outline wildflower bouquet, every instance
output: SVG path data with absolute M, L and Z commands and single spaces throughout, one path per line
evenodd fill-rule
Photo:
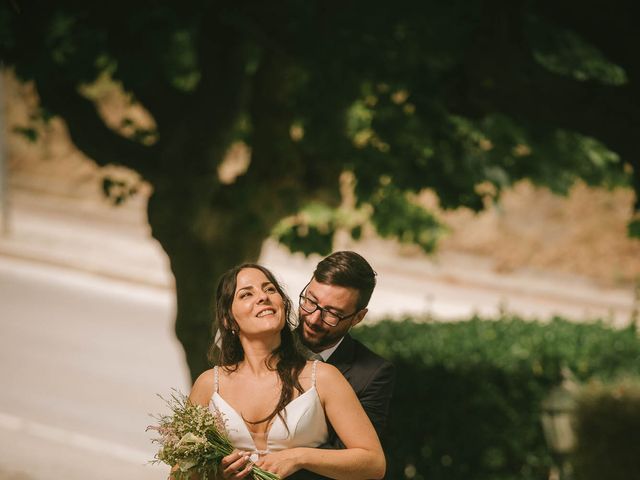
M 198 474 L 202 480 L 206 480 L 216 476 L 217 469 L 223 457 L 232 453 L 234 449 L 227 435 L 224 421 L 220 414 L 214 414 L 207 407 L 192 404 L 184 394 L 175 391 L 168 400 L 164 399 L 171 411 L 172 415 L 157 415 L 153 417 L 159 422 L 157 426 L 151 426 L 146 430 L 156 430 L 160 436 L 151 440 L 161 446 L 154 458 L 153 463 L 164 463 L 172 467 L 177 466 L 171 476 L 176 480 L 190 480 L 191 475 Z M 255 480 L 279 480 L 278 476 L 253 465 L 251 476 Z

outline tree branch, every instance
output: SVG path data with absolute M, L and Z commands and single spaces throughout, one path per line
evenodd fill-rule
M 599 139 L 634 167 L 634 176 L 640 175 L 640 157 L 635 137 L 640 128 L 640 99 L 633 83 L 620 86 L 604 85 L 594 81 L 580 81 L 548 71 L 535 61 L 521 32 L 521 18 L 515 9 L 505 9 L 501 10 L 502 14 L 484 15 L 485 22 L 478 33 L 455 82 L 451 84 L 448 98 L 450 107 L 459 113 L 475 116 L 498 111 L 517 119 L 547 124 L 574 131 Z M 639 179 L 634 178 L 636 193 L 640 198 Z M 500 5 L 502 0 L 492 0 L 486 3 Z
M 133 169 L 147 179 L 152 175 L 151 162 L 153 147 L 148 147 L 127 139 L 108 128 L 101 119 L 94 104 L 80 95 L 75 87 L 68 83 L 57 82 L 49 80 L 41 82 L 36 82 L 42 105 L 65 120 L 72 140 L 76 146 L 99 165 L 115 164 L 125 166 Z
M 131 92 L 136 100 L 149 112 L 154 119 L 159 133 L 169 130 L 176 120 L 180 117 L 180 113 L 188 97 L 174 88 L 164 81 L 160 75 L 156 76 L 156 80 L 152 82 L 145 82 L 143 86 L 136 82 L 131 81 L 126 75 L 118 75 L 118 79 L 122 82 L 125 91 Z
M 242 32 L 225 20 L 225 8 L 230 8 L 222 2 L 209 2 L 200 26 L 197 47 L 201 78 L 195 93 L 188 122 L 195 143 L 202 145 L 204 151 L 210 150 L 217 151 L 221 145 L 227 145 L 245 100 L 248 76 L 246 69 L 247 58 L 246 43 Z M 222 158 L 215 158 L 216 162 Z
M 640 31 L 637 26 L 636 17 L 630 13 L 634 11 L 635 3 L 629 0 L 610 0 L 606 2 L 586 2 L 578 0 L 568 0 L 561 2 L 555 2 L 547 0 L 541 0 L 536 3 L 534 8 L 545 18 L 556 24 L 572 30 L 577 33 L 597 48 L 611 61 L 624 68 L 628 76 L 636 81 L 640 81 L 640 60 L 635 49 L 631 46 L 640 44 Z
M 178 118 L 187 99 L 187 95 L 173 88 L 166 79 L 166 75 L 157 59 L 150 54 L 146 56 L 141 55 L 132 57 L 131 53 L 128 49 L 135 39 L 124 37 L 120 38 L 120 34 L 110 36 L 110 49 L 118 63 L 118 68 L 114 77 L 121 81 L 125 90 L 132 93 L 137 101 L 141 103 L 154 118 L 159 132 L 163 132 L 170 128 Z M 142 67 L 146 74 L 141 78 L 139 72 Z M 143 61 L 144 67 L 139 66 Z

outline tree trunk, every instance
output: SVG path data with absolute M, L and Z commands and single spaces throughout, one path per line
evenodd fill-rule
M 212 341 L 214 332 L 213 324 L 215 313 L 215 290 L 218 279 L 225 271 L 237 264 L 247 261 L 256 261 L 259 255 L 263 239 L 258 239 L 241 249 L 234 248 L 232 241 L 203 244 L 196 238 L 183 238 L 185 244 L 191 244 L 192 248 L 188 247 L 171 255 L 171 267 L 175 277 L 177 301 L 175 332 L 184 349 L 192 382 L 205 370 L 211 367 L 206 356 Z
M 172 187 L 168 188 L 156 187 L 149 201 L 148 210 L 149 220 L 154 238 L 158 240 L 169 257 L 171 268 L 175 278 L 177 305 L 175 329 L 177 337 L 182 344 L 192 381 L 209 367 L 207 353 L 213 337 L 215 291 L 220 275 L 237 264 L 258 259 L 261 247 L 269 232 L 269 228 L 257 225 L 239 202 L 232 209 L 223 205 L 211 206 L 209 199 L 212 195 L 208 192 L 198 194 L 196 179 L 192 184 L 183 188 Z

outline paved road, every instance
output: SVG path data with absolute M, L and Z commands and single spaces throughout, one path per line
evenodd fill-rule
M 418 316 L 431 315 L 433 319 L 445 321 L 467 319 L 475 313 L 487 318 L 495 318 L 501 310 L 517 314 L 525 318 L 545 320 L 557 315 L 580 321 L 598 318 L 609 319 L 613 324 L 625 325 L 630 317 L 633 300 L 632 291 L 600 288 L 582 279 L 531 271 L 508 275 L 496 275 L 482 259 L 463 255 L 441 255 L 438 259 L 401 257 L 384 251 L 384 243 L 371 242 L 366 245 L 360 245 L 359 249 L 371 262 L 378 274 L 378 284 L 369 305 L 370 314 L 367 318 Z M 308 281 L 318 259 L 291 255 L 282 247 L 266 242 L 259 261 L 274 270 L 284 282 L 293 299 Z
M 172 386 L 188 391 L 188 378 L 181 349 L 172 332 L 174 308 L 173 292 L 169 289 L 106 279 L 92 274 L 0 256 L 0 436 L 0 479 L 35 480 L 55 478 L 75 479 L 166 479 L 166 469 L 144 464 L 155 452 L 144 429 L 151 421 L 147 414 L 164 408 L 156 393 L 167 393 Z M 412 275 L 410 265 L 381 265 L 380 286 L 371 305 L 373 311 L 433 310 L 460 314 L 474 304 L 495 305 L 498 293 L 475 287 L 447 285 L 419 274 Z M 268 250 L 262 260 L 277 271 L 291 292 L 296 292 L 306 283 L 310 270 L 309 260 L 280 256 L 276 250 Z M 551 298 L 521 296 L 517 300 L 524 309 L 550 308 L 561 305 Z M 425 292 L 434 296 L 430 301 Z
M 493 317 L 501 307 L 527 317 L 544 319 L 556 314 L 578 320 L 610 317 L 620 325 L 629 320 L 633 302 L 632 288 L 605 288 L 583 278 L 538 271 L 524 270 L 498 275 L 488 259 L 462 254 L 444 253 L 432 258 L 417 255 L 404 257 L 398 254 L 397 246 L 389 242 L 370 239 L 347 247 L 356 249 L 369 259 L 379 274 L 379 285 L 373 297 L 370 310 L 373 315 L 431 314 L 438 319 L 461 319 L 475 313 Z M 171 292 L 173 285 L 168 259 L 158 243 L 152 240 L 141 201 L 115 210 L 96 199 L 76 199 L 24 189 L 14 189 L 11 198 L 11 233 L 0 237 L 0 258 L 19 258 L 125 281 L 133 285 L 155 286 Z M 308 280 L 319 257 L 306 258 L 292 254 L 268 240 L 264 246 L 260 261 L 273 269 L 285 283 L 294 298 Z
M 151 422 L 146 413 L 162 411 L 162 403 L 154 394 L 167 392 L 171 386 L 187 390 L 187 376 L 181 351 L 172 333 L 173 298 L 170 292 L 146 287 L 135 287 L 67 271 L 4 259 L 0 259 L 0 412 L 0 478 L 9 479 L 161 479 L 166 478 L 166 469 L 145 465 L 155 452 L 144 429 Z

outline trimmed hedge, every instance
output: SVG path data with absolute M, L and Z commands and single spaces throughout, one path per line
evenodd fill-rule
M 387 479 L 444 480 L 547 480 L 551 460 L 540 424 L 540 404 L 549 389 L 559 381 L 561 366 L 568 366 L 580 382 L 592 378 L 609 379 L 622 374 L 640 375 L 640 341 L 634 328 L 615 330 L 602 323 L 576 324 L 557 318 L 545 323 L 509 318 L 490 320 L 474 318 L 468 321 L 453 323 L 421 323 L 410 321 L 386 321 L 355 329 L 355 336 L 396 365 L 397 377 L 385 450 L 389 461 Z
M 585 387 L 578 397 L 575 415 L 576 431 L 578 441 L 573 461 L 576 479 L 585 480 L 628 480 L 640 477 L 640 381 L 624 380 L 610 384 L 593 383 Z

